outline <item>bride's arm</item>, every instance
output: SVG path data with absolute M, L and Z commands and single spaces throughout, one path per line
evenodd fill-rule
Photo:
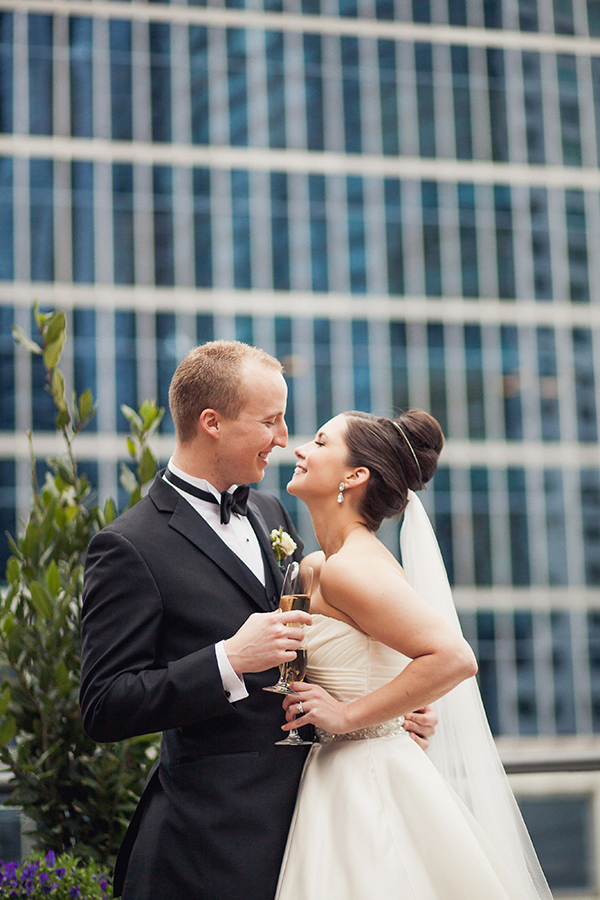
M 323 596 L 329 604 L 349 616 L 365 633 L 400 652 L 411 660 L 403 671 L 388 684 L 348 704 L 339 702 L 317 685 L 295 683 L 294 688 L 302 701 L 304 714 L 296 719 L 295 725 L 312 723 L 331 733 L 344 733 L 365 728 L 427 706 L 467 678 L 476 674 L 477 666 L 472 650 L 462 636 L 433 611 L 410 586 L 399 570 L 383 559 L 352 557 L 341 553 L 329 558 L 322 568 L 320 587 Z M 292 716 L 299 700 L 289 697 L 284 704 Z

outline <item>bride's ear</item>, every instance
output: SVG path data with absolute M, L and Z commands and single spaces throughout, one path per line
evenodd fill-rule
M 345 477 L 349 487 L 353 486 L 355 487 L 366 483 L 370 477 L 370 471 L 367 467 L 361 466 L 356 468 Z

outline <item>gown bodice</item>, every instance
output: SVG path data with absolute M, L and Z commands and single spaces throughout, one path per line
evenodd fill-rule
M 348 703 L 388 683 L 404 669 L 409 660 L 399 652 L 377 641 L 348 623 L 319 614 L 312 614 L 313 624 L 307 631 L 308 661 L 306 681 L 319 684 L 341 702 Z

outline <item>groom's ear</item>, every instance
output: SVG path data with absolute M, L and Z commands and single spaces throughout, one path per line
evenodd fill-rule
M 220 415 L 214 410 L 209 408 L 205 408 L 200 415 L 198 422 L 198 431 L 202 430 L 210 436 L 214 438 L 219 437 L 219 429 Z

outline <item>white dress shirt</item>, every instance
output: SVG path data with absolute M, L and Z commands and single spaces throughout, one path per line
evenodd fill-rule
M 220 506 L 196 497 L 168 482 L 197 512 L 241 561 L 249 568 L 261 583 L 265 584 L 264 560 L 257 537 L 247 517 L 233 514 L 228 524 L 221 524 L 220 519 Z M 248 696 L 243 678 L 237 675 L 229 662 L 222 640 L 215 645 L 215 653 L 224 689 L 231 703 Z M 220 503 L 220 492 L 206 480 L 189 475 L 178 468 L 169 460 L 168 469 L 181 479 L 202 490 L 211 493 Z M 236 484 L 229 488 L 230 492 L 234 491 Z

